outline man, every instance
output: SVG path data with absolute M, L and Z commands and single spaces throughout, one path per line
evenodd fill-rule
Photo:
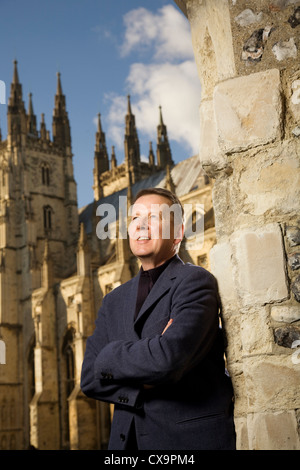
M 201 267 L 183 263 L 177 254 L 183 235 L 183 210 L 177 197 L 167 190 L 154 188 L 140 191 L 132 209 L 132 221 L 129 228 L 130 246 L 133 253 L 141 262 L 141 269 L 136 277 L 115 289 L 104 297 L 96 322 L 95 332 L 87 341 L 85 356 L 82 369 L 81 388 L 87 396 L 115 404 L 110 440 L 109 449 L 189 450 L 200 449 L 235 449 L 235 436 L 233 420 L 233 395 L 231 382 L 226 372 L 223 359 L 224 351 L 218 315 L 219 308 L 218 293 L 215 278 Z

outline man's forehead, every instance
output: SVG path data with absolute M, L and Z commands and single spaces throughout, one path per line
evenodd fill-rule
M 140 202 L 136 202 L 133 206 L 131 212 L 135 214 L 143 214 L 156 213 L 163 212 L 168 209 L 169 209 L 170 205 L 166 202 L 146 204 L 144 204 Z

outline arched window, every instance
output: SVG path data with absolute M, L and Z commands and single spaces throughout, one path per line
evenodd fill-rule
M 50 185 L 50 169 L 48 164 L 44 163 L 43 163 L 41 167 L 42 179 L 42 184 L 48 186 Z
M 35 338 L 34 338 L 30 346 L 29 352 L 28 355 L 28 369 L 27 380 L 28 392 L 29 400 L 31 401 L 35 393 L 35 363 L 34 359 L 35 343 Z
M 74 333 L 74 329 L 70 328 L 65 335 L 62 347 L 62 405 L 63 425 L 63 444 L 65 448 L 68 448 L 70 444 L 70 434 L 69 411 L 69 405 L 68 400 L 74 388 L 75 384 L 75 366 L 73 346 Z
M 51 207 L 49 206 L 44 206 L 43 211 L 43 217 L 44 229 L 47 230 L 51 230 L 52 226 L 52 217 L 53 211 Z
M 63 347 L 63 353 L 65 366 L 65 370 L 66 396 L 68 397 L 72 391 L 74 387 L 75 383 L 75 365 L 74 361 L 73 342 L 74 331 L 71 328 L 67 333 L 64 340 Z

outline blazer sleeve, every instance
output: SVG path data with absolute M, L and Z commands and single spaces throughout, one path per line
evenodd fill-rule
M 112 383 L 109 379 L 111 375 L 110 367 L 106 367 L 106 372 L 95 374 L 95 362 L 99 354 L 108 342 L 105 317 L 106 313 L 106 300 L 104 297 L 96 322 L 96 327 L 93 335 L 87 338 L 86 349 L 82 366 L 81 377 L 81 389 L 86 396 L 103 401 L 116 404 L 121 404 L 125 406 L 139 408 L 140 404 L 139 396 L 141 392 L 141 388 L 137 386 L 122 384 Z
M 152 338 L 145 338 L 135 341 L 113 341 L 107 344 L 99 353 L 95 361 L 95 375 L 99 378 L 107 373 L 107 383 L 135 383 L 155 385 L 178 381 L 187 372 L 198 364 L 210 350 L 218 334 L 219 327 L 218 322 L 218 292 L 215 278 L 208 271 L 197 269 L 190 269 L 189 274 L 182 278 L 172 296 L 172 309 L 171 316 L 173 322 L 163 335 L 157 335 Z

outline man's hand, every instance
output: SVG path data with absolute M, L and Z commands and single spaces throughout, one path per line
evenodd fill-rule
M 170 319 L 163 331 L 162 334 L 162 336 L 169 327 L 172 323 L 173 321 L 173 319 Z

